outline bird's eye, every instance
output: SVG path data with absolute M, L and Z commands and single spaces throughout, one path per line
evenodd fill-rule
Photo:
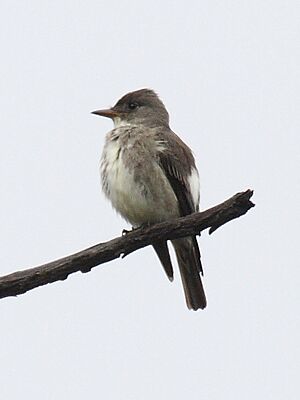
M 138 103 L 134 102 L 131 103 L 130 102 L 128 106 L 130 110 L 134 110 L 134 109 L 138 108 L 139 104 L 138 106 Z

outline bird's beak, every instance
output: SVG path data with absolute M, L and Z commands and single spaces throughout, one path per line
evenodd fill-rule
M 120 113 L 112 109 L 102 109 L 104 110 L 99 110 L 93 111 L 90 113 L 97 115 L 113 119 L 121 115 L 120 114 Z

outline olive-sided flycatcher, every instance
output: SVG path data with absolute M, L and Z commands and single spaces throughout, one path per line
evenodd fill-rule
M 199 210 L 199 178 L 192 152 L 188 146 L 169 128 L 169 115 L 164 105 L 155 92 L 149 89 L 141 89 L 124 95 L 112 108 L 96 111 L 92 113 L 110 118 L 114 121 L 114 129 L 107 134 L 101 161 L 101 174 L 103 191 L 116 210 L 134 227 L 153 224 L 193 213 Z M 206 308 L 206 299 L 200 276 L 203 272 L 200 257 L 199 247 L 195 236 L 172 240 L 179 266 L 187 305 L 189 309 L 196 310 Z M 173 281 L 173 270 L 166 241 L 160 241 L 152 244 L 169 279 Z

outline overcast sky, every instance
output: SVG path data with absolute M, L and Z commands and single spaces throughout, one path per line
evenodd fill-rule
M 204 311 L 190 312 L 186 307 L 177 268 L 173 285 L 168 281 L 152 248 L 142 249 L 127 257 L 96 268 L 88 274 L 76 274 L 61 282 L 39 288 L 21 296 L 0 300 L 0 398 L 7 400 L 21 399 L 175 399 L 203 400 L 238 399 L 299 399 L 299 258 L 299 128 L 299 1 L 269 0 L 151 1 L 24 1 L 2 0 L 0 5 L 1 55 L 0 71 L 1 249 L 0 275 L 45 263 L 117 236 L 128 226 L 112 209 L 101 192 L 98 167 L 105 134 L 112 126 L 111 121 L 91 116 L 90 111 L 111 105 L 126 92 L 144 87 L 153 88 L 159 93 L 170 113 L 172 127 L 194 151 L 201 178 L 201 208 L 208 208 L 247 188 L 255 189 L 255 207 L 245 216 L 226 225 L 211 236 L 204 232 L 200 240 L 208 307 Z

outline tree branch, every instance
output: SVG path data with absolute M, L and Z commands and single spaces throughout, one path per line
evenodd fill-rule
M 0 277 L 0 298 L 22 294 L 34 288 L 60 280 L 64 280 L 71 274 L 79 271 L 84 272 L 88 272 L 94 267 L 112 260 L 121 256 L 127 255 L 156 241 L 174 239 L 197 234 L 208 228 L 210 234 L 224 224 L 245 214 L 248 210 L 255 206 L 250 200 L 254 191 L 248 190 L 244 192 L 238 193 L 224 202 L 203 212 L 191 214 L 191 215 L 131 231 L 127 234 L 104 243 L 99 244 L 74 254 L 46 264 L 33 268 L 16 272 L 2 277 Z

